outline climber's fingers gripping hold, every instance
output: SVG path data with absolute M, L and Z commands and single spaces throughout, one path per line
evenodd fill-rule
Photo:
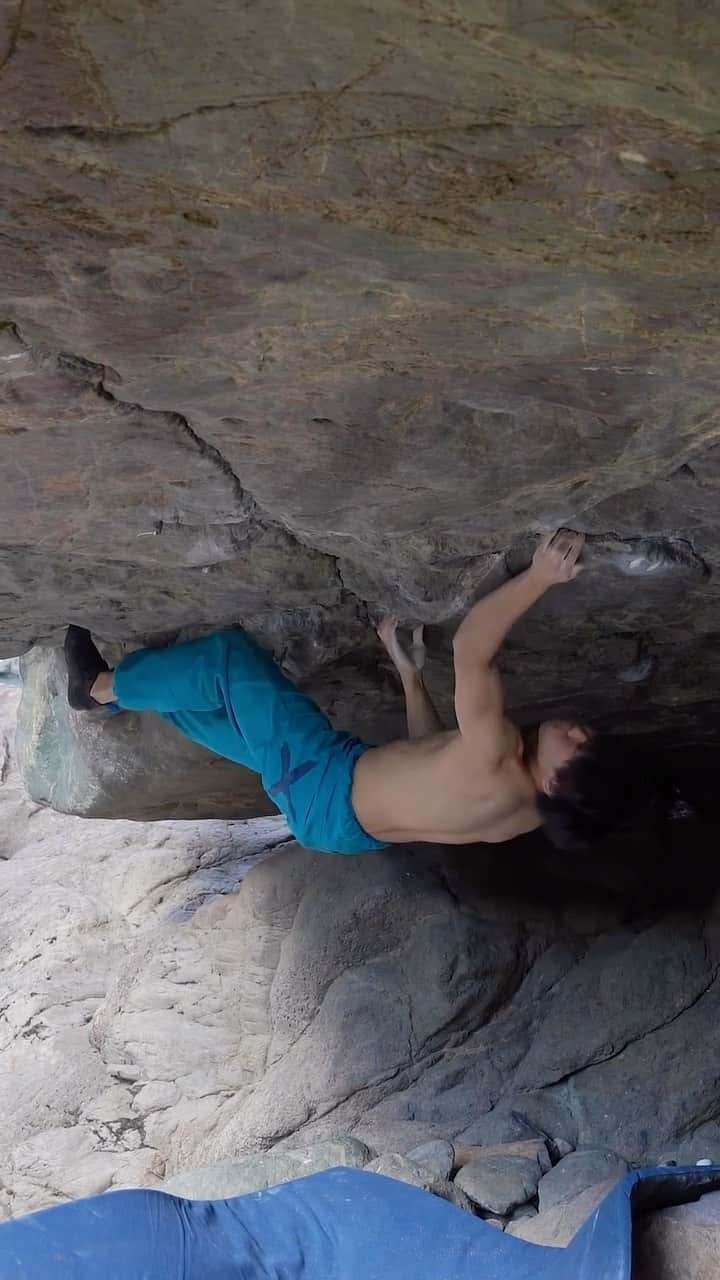
M 562 529 L 544 538 L 536 550 L 533 559 L 533 571 L 549 585 L 567 582 L 577 577 L 582 570 L 579 560 L 585 541 L 585 534 L 570 530 Z

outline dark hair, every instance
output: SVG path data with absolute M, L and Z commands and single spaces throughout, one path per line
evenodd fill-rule
M 643 810 L 651 810 L 658 802 L 658 786 L 649 758 L 622 737 L 598 734 L 592 737 L 557 773 L 555 789 L 551 795 L 538 794 L 538 805 L 545 833 L 552 843 L 562 850 L 583 848 L 606 836 L 618 826 Z

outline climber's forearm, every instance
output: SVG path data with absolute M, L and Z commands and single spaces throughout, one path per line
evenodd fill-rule
M 477 603 L 470 611 L 456 632 L 453 644 L 456 668 L 461 664 L 490 665 L 515 622 L 543 596 L 549 585 L 532 567 L 502 585 Z

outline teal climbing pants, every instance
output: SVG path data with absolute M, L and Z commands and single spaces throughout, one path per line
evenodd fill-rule
M 114 674 L 115 695 L 120 708 L 139 711 L 154 710 L 200 744 L 259 773 L 267 793 L 285 816 L 295 838 L 308 849 L 345 854 L 358 854 L 387 847 L 364 831 L 353 811 L 351 796 L 355 763 L 369 747 L 351 734 L 335 730 L 318 707 L 286 678 L 272 657 L 241 630 L 227 630 L 171 647 L 136 651 L 121 661 Z

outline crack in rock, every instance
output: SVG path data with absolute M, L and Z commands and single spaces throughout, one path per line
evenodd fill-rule
M 629 536 L 621 536 L 612 531 L 587 534 L 582 559 L 584 564 L 598 568 L 611 567 L 627 576 L 660 578 L 672 575 L 692 575 L 706 579 L 711 576 L 710 566 L 686 537 L 640 533 Z M 530 563 L 535 543 L 525 537 L 505 553 L 506 570 L 512 576 L 522 571 Z
M 642 1042 L 659 1031 L 663 1031 L 692 1009 L 708 994 L 720 975 L 720 965 L 713 967 L 709 980 L 695 996 L 669 1017 L 624 1041 L 618 1048 L 609 1053 L 600 1055 L 557 1078 L 544 1081 L 541 1085 L 533 1086 L 543 1088 L 556 1087 L 569 1083 L 588 1070 L 612 1061 L 619 1057 L 631 1046 Z
M 231 464 L 218 447 L 207 440 L 196 430 L 184 415 L 174 410 L 150 409 L 138 403 L 121 399 L 108 389 L 107 382 L 122 382 L 120 374 L 110 366 L 96 362 L 76 353 L 65 351 L 56 352 L 44 347 L 35 348 L 24 337 L 17 323 L 7 319 L 0 326 L 9 332 L 37 364 L 48 364 L 70 378 L 90 388 L 98 397 L 124 414 L 138 412 L 158 418 L 180 430 L 200 456 L 212 464 L 229 482 L 241 515 L 246 523 L 246 531 L 243 541 L 246 548 L 270 530 L 300 555 L 321 557 L 332 566 L 340 591 L 358 601 L 359 617 L 362 613 L 362 604 L 344 581 L 338 557 L 305 543 L 280 519 L 263 510 L 253 496 L 245 488 Z
M 0 73 L 5 69 L 16 54 L 20 37 L 26 4 L 26 0 L 19 0 L 19 2 L 14 21 L 11 26 L 9 36 L 6 54 L 0 63 Z
M 663 576 L 688 571 L 706 578 L 710 576 L 710 567 L 687 539 L 668 537 L 644 537 L 617 539 L 610 535 L 595 535 L 589 542 L 591 560 L 596 558 L 613 565 L 624 574 L 630 576 Z

